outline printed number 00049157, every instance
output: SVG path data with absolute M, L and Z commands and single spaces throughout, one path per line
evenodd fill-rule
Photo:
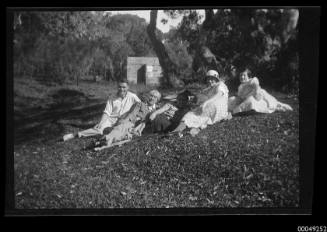
M 298 226 L 297 229 L 298 232 L 327 232 L 327 227 L 325 226 Z

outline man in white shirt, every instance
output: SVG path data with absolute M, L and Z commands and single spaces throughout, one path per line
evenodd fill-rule
M 140 136 L 144 128 L 149 114 L 154 111 L 157 107 L 156 103 L 160 100 L 161 96 L 160 92 L 156 90 L 152 90 L 143 95 L 142 101 L 135 104 L 126 116 L 121 117 L 108 135 L 104 136 L 100 141 L 96 142 L 96 146 L 94 150 L 96 151 L 104 149 L 113 146 L 114 142 L 118 142 L 119 143 L 123 141 L 128 141 L 132 139 L 135 135 Z
M 73 138 L 78 137 L 85 137 L 97 135 L 102 135 L 105 128 L 113 127 L 119 118 L 129 111 L 133 105 L 137 102 L 141 102 L 137 95 L 127 90 L 129 89 L 127 80 L 121 80 L 118 84 L 118 90 L 117 94 L 114 99 L 109 99 L 106 106 L 101 119 L 99 123 L 92 128 L 73 134 L 72 133 L 64 135 L 62 140 L 66 141 Z

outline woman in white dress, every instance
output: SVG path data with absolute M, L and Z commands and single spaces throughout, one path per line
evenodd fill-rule
M 207 126 L 225 119 L 230 119 L 232 115 L 228 113 L 228 89 L 224 82 L 220 79 L 217 71 L 213 70 L 209 70 L 206 75 L 208 82 L 210 86 L 202 92 L 206 99 L 202 104 L 193 110 L 185 114 L 177 128 L 172 132 L 180 132 L 187 128 L 191 128 L 202 129 L 206 128 Z
M 228 110 L 233 114 L 244 112 L 253 111 L 261 113 L 272 113 L 277 110 L 277 111 L 281 111 L 292 110 L 292 107 L 286 104 L 279 102 L 276 98 L 271 95 L 265 90 L 260 87 L 259 81 L 257 77 L 251 77 L 251 72 L 248 68 L 240 74 L 240 80 L 241 84 L 238 88 L 237 96 L 230 97 L 228 100 Z

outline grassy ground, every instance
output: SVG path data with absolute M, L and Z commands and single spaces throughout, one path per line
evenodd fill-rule
M 261 114 L 235 117 L 228 121 L 218 123 L 203 130 L 196 137 L 186 134 L 180 138 L 176 136 L 170 137 L 155 135 L 145 135 L 120 147 L 114 147 L 96 153 L 88 148 L 95 138 L 76 139 L 65 142 L 58 141 L 64 133 L 80 130 L 94 125 L 101 115 L 106 99 L 113 91 L 108 91 L 109 85 L 102 84 L 81 83 L 79 88 L 71 86 L 63 89 L 58 86 L 49 87 L 47 91 L 40 91 L 45 88 L 36 83 L 29 84 L 17 81 L 14 86 L 15 92 L 15 134 L 14 155 L 16 207 L 25 209 L 62 208 L 123 208 L 138 207 L 145 208 L 194 207 L 299 207 L 299 119 L 298 100 L 284 95 L 275 93 L 280 101 L 291 104 L 294 112 L 277 112 L 265 115 Z M 32 87 L 40 89 L 32 94 Z M 143 87 L 135 87 L 136 91 L 141 91 Z

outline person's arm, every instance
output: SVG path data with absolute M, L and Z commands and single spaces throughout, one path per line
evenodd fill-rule
M 261 89 L 258 78 L 256 77 L 254 77 L 251 82 L 251 83 L 253 86 L 253 96 L 254 96 L 256 100 L 261 100 L 263 96 L 262 95 L 260 89 L 261 91 Z
M 211 99 L 215 97 L 217 97 L 217 95 L 222 96 L 223 96 L 225 91 L 222 86 L 222 84 L 219 84 L 214 87 L 209 87 L 205 89 L 205 92 L 207 93 L 201 95 L 202 99 L 197 103 L 203 104 Z
M 206 111 L 205 110 L 205 106 L 206 108 L 208 104 L 212 104 L 210 103 L 217 100 L 215 99 L 218 97 L 223 97 L 223 96 L 228 94 L 228 90 L 226 86 L 223 84 L 218 84 L 214 90 L 214 93 L 212 94 L 208 100 L 207 100 L 202 104 L 201 105 L 199 110 L 198 108 L 198 113 Z
M 201 93 L 205 94 L 209 89 L 210 91 L 211 86 L 208 87 L 204 89 L 200 90 L 200 94 Z
M 137 95 L 135 93 L 133 98 L 134 102 L 134 103 L 141 102 L 141 101 Z
M 135 116 L 140 109 L 141 105 L 141 102 L 137 102 L 133 104 L 130 110 L 122 115 L 121 116 L 119 119 L 119 124 L 127 120 L 127 121 L 131 119 L 132 117 L 136 117 Z
M 213 93 L 212 91 L 209 97 L 208 95 L 209 98 L 203 103 L 205 103 L 213 99 L 213 98 L 220 97 L 224 96 L 224 95 L 228 94 L 228 91 L 227 86 L 226 88 L 224 84 L 220 84 L 214 87 L 216 88 L 213 89 Z
M 103 113 L 103 114 L 100 121 L 97 126 L 100 127 L 102 127 L 99 125 L 101 125 L 110 118 L 109 117 L 106 113 Z
M 140 110 L 141 106 L 141 101 L 136 94 L 133 94 L 132 100 L 133 102 L 133 104 L 128 111 L 121 115 L 120 116 L 118 122 L 118 123 L 122 123 L 124 121 L 128 120 L 134 116 Z
M 217 96 L 221 97 L 226 95 L 228 94 L 228 90 L 225 84 L 221 83 L 223 84 L 219 84 L 216 88 L 215 90 L 216 94 L 213 96 L 211 97 L 217 97 Z
M 101 125 L 111 117 L 112 111 L 112 101 L 110 100 L 108 100 L 104 111 L 103 112 L 100 122 L 94 127 L 99 128 L 101 128 Z
M 196 105 L 199 106 L 200 105 L 209 99 L 208 96 L 202 93 L 199 93 L 196 95 L 197 99 Z
M 260 88 L 258 79 L 257 78 L 253 78 L 246 83 L 241 84 L 239 87 L 238 95 L 241 100 L 244 101 L 251 96 L 255 96 L 259 88 Z
M 107 114 L 107 116 L 111 116 L 113 107 L 113 103 L 112 100 L 108 100 L 106 104 L 106 106 L 103 112 L 105 114 Z
M 255 77 L 253 77 L 245 87 L 244 91 L 242 95 L 242 99 L 245 100 L 251 96 L 257 98 L 260 89 L 259 80 Z
M 151 114 L 149 117 L 149 118 L 151 121 L 154 120 L 157 115 L 163 113 L 168 110 L 169 110 L 170 106 L 170 104 L 165 104 L 165 105 L 152 113 Z

